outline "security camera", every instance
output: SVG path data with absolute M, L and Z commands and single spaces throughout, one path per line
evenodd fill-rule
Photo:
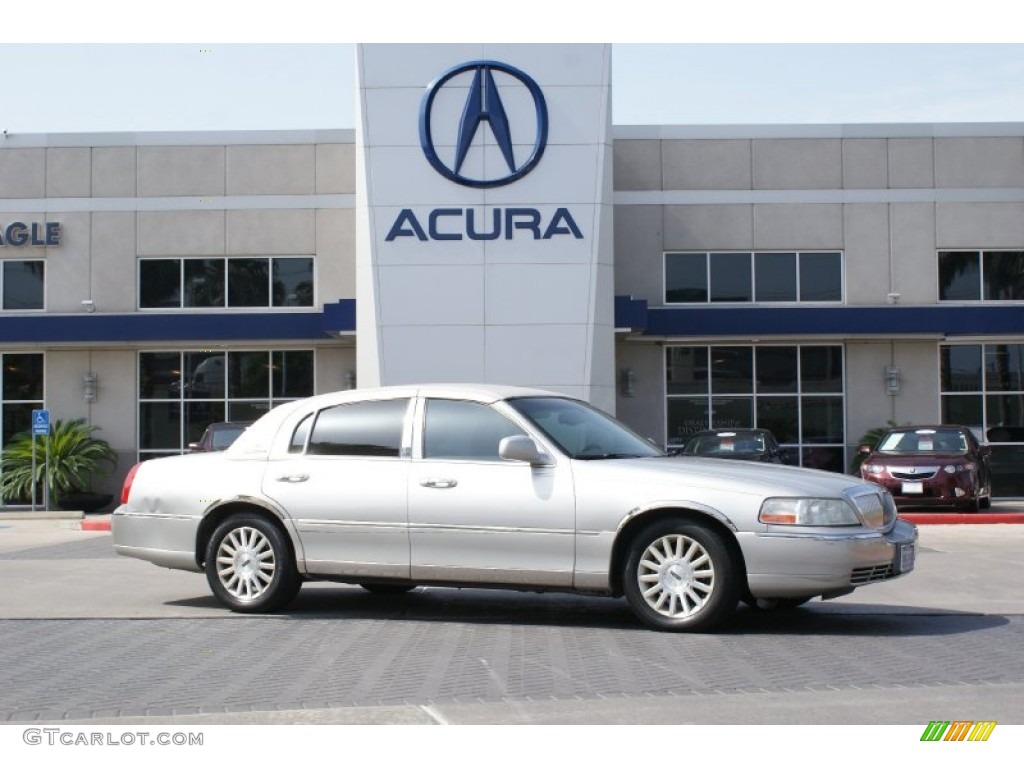
M 94 300 L 88 299 L 81 302 L 83 307 L 86 311 L 91 313 L 96 311 Z

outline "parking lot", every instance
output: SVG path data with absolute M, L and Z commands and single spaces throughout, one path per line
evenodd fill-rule
M 717 635 L 673 635 L 644 630 L 621 600 L 566 595 L 430 588 L 399 597 L 373 596 L 354 586 L 308 584 L 288 612 L 272 616 L 243 616 L 227 612 L 211 597 L 203 575 L 172 571 L 114 555 L 108 533 L 80 531 L 61 521 L 0 521 L 0 642 L 0 721 L 270 723 L 926 723 L 937 717 L 1024 723 L 1024 628 L 1019 591 L 1024 555 L 1024 525 L 922 525 L 917 569 L 907 578 L 867 587 L 840 599 L 777 613 L 744 609 Z

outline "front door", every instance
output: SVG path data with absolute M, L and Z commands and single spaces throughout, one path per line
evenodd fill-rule
M 412 580 L 502 583 L 512 585 L 571 586 L 573 581 L 575 525 L 575 503 L 571 472 L 567 459 L 550 466 L 532 466 L 524 462 L 502 460 L 497 453 L 502 437 L 525 434 L 515 423 L 489 405 L 460 400 L 430 399 L 425 402 L 421 449 L 409 472 L 409 520 Z

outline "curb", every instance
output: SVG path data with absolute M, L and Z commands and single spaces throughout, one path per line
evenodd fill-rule
M 1024 513 L 1017 512 L 999 513 L 948 513 L 939 512 L 933 513 L 924 512 L 920 513 L 899 513 L 899 517 L 916 525 L 981 524 L 1024 524 Z

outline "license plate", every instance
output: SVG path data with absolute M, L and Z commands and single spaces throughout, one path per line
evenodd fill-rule
M 915 564 L 916 548 L 914 543 L 897 545 L 897 550 L 895 554 L 894 563 L 897 567 L 897 573 L 906 573 L 913 570 Z
M 923 494 L 923 482 L 902 482 L 902 492 L 904 495 L 913 494 Z

